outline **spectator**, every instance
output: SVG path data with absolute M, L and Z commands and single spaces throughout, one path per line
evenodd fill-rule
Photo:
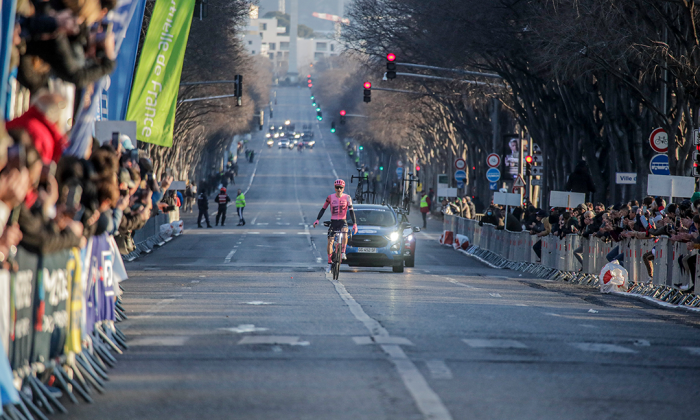
M 203 217 L 206 222 L 208 228 L 212 228 L 212 227 L 209 221 L 208 206 L 209 205 L 208 198 L 204 191 L 204 188 L 201 188 L 201 191 L 198 197 L 198 201 L 197 202 L 199 214 L 198 213 L 197 224 L 199 229 L 203 227 L 201 223 Z
M 60 120 L 61 113 L 67 105 L 66 99 L 57 94 L 50 94 L 46 93 L 38 96 L 29 110 L 17 118 L 7 123 L 7 130 L 18 129 L 24 129 L 29 135 L 34 146 L 38 152 L 44 164 L 47 164 L 52 161 L 57 162 L 61 156 L 65 147 L 65 142 L 63 128 L 63 124 Z

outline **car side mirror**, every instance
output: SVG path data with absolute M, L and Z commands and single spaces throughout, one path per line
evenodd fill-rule
M 413 227 L 413 231 L 416 232 L 420 232 L 421 230 L 421 228 L 416 226 L 417 227 Z

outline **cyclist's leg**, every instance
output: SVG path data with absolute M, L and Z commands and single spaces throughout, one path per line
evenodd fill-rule
M 342 238 L 342 247 L 341 252 L 344 254 L 346 252 L 346 248 L 348 241 L 348 228 L 346 225 L 342 230 L 343 233 Z
M 334 239 L 334 235 L 335 233 L 332 224 L 329 228 L 327 236 L 328 238 L 327 251 L 328 259 L 328 263 L 330 264 L 332 263 L 333 245 Z

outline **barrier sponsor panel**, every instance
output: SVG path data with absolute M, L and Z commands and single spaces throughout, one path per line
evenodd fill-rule
M 538 265 L 563 272 L 580 273 L 598 276 L 605 265 L 609 263 L 608 256 L 614 248 L 618 247 L 619 253 L 624 256 L 623 265 L 628 274 L 630 283 L 650 284 L 662 287 L 679 287 L 691 283 L 690 270 L 692 259 L 698 259 L 696 251 L 687 251 L 687 243 L 679 243 L 672 241 L 667 237 L 644 239 L 626 238 L 618 242 L 608 242 L 596 237 L 584 238 L 578 235 L 568 235 L 561 239 L 551 235 L 539 238 L 526 232 L 512 232 L 487 224 L 481 225 L 475 220 L 449 215 L 444 217 L 444 229 L 458 235 L 468 236 L 471 245 L 514 263 L 537 263 L 537 256 L 533 249 L 536 242 L 541 239 L 541 258 Z M 581 263 L 573 254 L 578 248 L 581 253 Z

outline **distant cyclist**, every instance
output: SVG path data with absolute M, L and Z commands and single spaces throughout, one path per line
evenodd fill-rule
M 352 200 L 350 196 L 343 193 L 345 182 L 339 179 L 334 182 L 336 193 L 328 196 L 313 225 L 315 227 L 330 204 L 331 210 L 331 220 L 328 232 L 328 243 L 327 247 L 329 270 L 332 263 L 332 244 L 334 237 L 337 232 L 347 233 L 348 229 L 346 217 L 348 210 L 353 222 L 353 233 L 357 233 L 357 226 L 355 214 L 352 205 Z M 346 233 L 343 237 L 341 252 L 343 260 L 347 259 L 345 252 L 348 239 L 348 235 Z

